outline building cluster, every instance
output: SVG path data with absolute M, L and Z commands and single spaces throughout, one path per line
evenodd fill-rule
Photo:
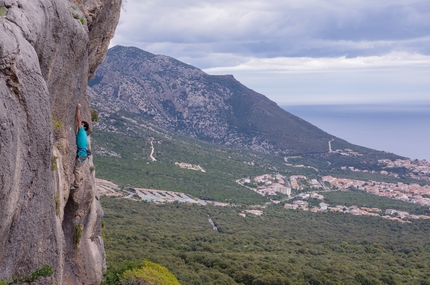
M 199 202 L 187 196 L 186 194 L 177 192 L 160 190 L 148 189 L 138 188 L 134 188 L 135 195 L 136 195 L 143 201 L 145 201 L 157 203 L 180 202 L 185 203 L 197 203 Z
M 342 166 L 341 169 L 343 170 L 347 170 L 347 169 L 354 172 L 372 173 L 374 174 L 378 173 L 379 174 L 386 175 L 390 176 L 395 177 L 397 178 L 399 175 L 397 173 L 389 172 L 385 170 L 378 171 L 372 170 L 362 170 L 351 166 L 347 167 L 348 166 Z
M 338 149 L 334 151 L 330 151 L 330 153 L 337 153 L 344 156 L 352 156 L 354 157 L 363 156 L 363 154 L 361 154 L 350 149 L 346 149 L 342 150 L 343 149 Z
M 312 179 L 308 180 L 307 176 L 301 175 L 294 175 L 290 176 L 290 184 L 292 189 L 299 190 L 303 190 L 305 187 L 315 189 L 325 189 L 324 185 L 320 183 L 317 179 Z
M 400 175 L 392 171 L 392 169 L 399 168 L 405 168 L 408 172 L 406 176 L 413 179 L 425 181 L 430 181 L 430 163 L 425 160 L 421 160 L 399 159 L 393 161 L 389 159 L 382 159 L 378 161 L 379 165 L 383 166 L 384 169 L 379 171 L 371 170 L 363 170 L 350 166 L 342 166 L 341 169 L 344 170 L 350 170 L 355 172 L 374 173 L 396 177 Z
M 288 203 L 285 204 L 284 207 L 286 209 L 298 210 L 298 209 L 306 211 L 309 210 L 309 206 L 307 201 L 301 200 L 294 200 L 292 204 Z
M 309 202 L 302 200 L 296 200 L 291 203 L 286 203 L 284 206 L 285 209 L 294 210 L 301 210 L 313 212 L 334 212 L 345 213 L 354 215 L 359 216 L 374 216 L 396 221 L 402 222 L 409 222 L 410 220 L 423 219 L 430 219 L 430 216 L 424 215 L 414 215 L 407 212 L 393 209 L 388 209 L 385 211 L 385 215 L 383 215 L 382 210 L 378 208 L 359 207 L 354 205 L 350 206 L 338 205 L 331 207 L 327 203 L 321 202 L 318 207 L 309 207 Z
M 245 178 L 237 180 L 236 182 L 243 186 L 247 187 L 249 189 L 254 191 L 259 194 L 264 196 L 266 195 L 273 196 L 278 194 L 276 193 L 281 193 L 287 195 L 291 195 L 291 187 L 288 181 L 282 175 L 278 174 L 267 174 L 259 176 L 252 179 L 250 178 Z
M 326 190 L 326 186 L 316 179 L 309 179 L 303 175 L 293 175 L 288 178 L 283 176 L 279 174 L 263 174 L 265 175 L 258 176 L 254 178 L 245 178 L 237 180 L 236 182 L 245 187 L 256 192 L 261 195 L 278 195 L 275 193 L 281 193 L 290 196 L 292 189 L 299 190 L 304 190 L 306 186 L 306 188 L 310 188 L 318 190 Z
M 116 184 L 107 180 L 100 179 L 96 178 L 95 180 L 98 193 L 101 195 L 109 197 L 120 198 L 126 196 L 121 192 L 120 187 Z
M 316 179 L 311 179 L 310 182 L 311 186 L 310 184 L 311 188 L 316 189 L 320 189 L 324 188 L 322 184 Z
M 327 203 L 323 202 L 319 203 L 319 207 L 309 207 L 309 202 L 302 200 L 295 200 L 292 204 L 288 203 L 284 205 L 284 209 L 291 209 L 295 210 L 299 209 L 307 211 L 316 212 L 322 212 L 326 211 L 335 212 L 348 213 L 354 215 L 378 216 L 381 211 L 379 208 L 375 208 L 359 207 L 354 205 L 352 206 L 337 205 L 331 208 Z
M 239 216 L 246 217 L 246 214 L 250 214 L 254 215 L 259 216 L 263 215 L 263 211 L 261 210 L 246 210 L 238 214 L 241 215 Z
M 301 182 L 300 184 L 300 180 L 305 181 L 307 180 L 307 177 L 302 175 L 293 175 L 291 176 L 290 177 L 290 184 L 292 189 L 303 190 L 303 186 Z
M 384 165 L 387 170 L 391 168 L 402 168 L 400 167 L 406 168 L 409 172 L 409 177 L 419 180 L 430 181 L 430 163 L 425 160 L 421 160 L 399 159 L 392 161 L 388 159 L 377 160 L 379 164 Z
M 207 172 L 199 165 L 195 165 L 181 162 L 175 162 L 175 165 L 179 166 L 179 167 L 191 170 L 199 171 L 203 172 Z
M 384 197 L 400 200 L 425 206 L 430 206 L 430 185 L 420 185 L 415 183 L 411 184 L 407 184 L 399 182 L 395 183 L 368 181 L 341 178 L 337 178 L 330 176 L 323 176 L 322 181 L 330 184 L 331 188 L 342 190 L 346 190 L 352 187 L 373 194 Z
M 122 158 L 121 154 L 115 152 L 107 149 L 103 147 L 99 146 L 94 148 L 94 155 L 97 155 L 103 157 L 113 157 Z

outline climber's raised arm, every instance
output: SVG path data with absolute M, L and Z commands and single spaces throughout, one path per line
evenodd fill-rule
M 76 119 L 77 121 L 76 132 L 78 131 L 82 123 L 81 118 L 80 110 L 81 106 L 82 105 L 78 104 L 76 110 Z

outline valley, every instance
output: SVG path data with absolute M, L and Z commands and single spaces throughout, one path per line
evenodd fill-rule
M 398 157 L 387 153 L 362 153 L 348 149 L 337 149 L 327 148 L 325 153 L 309 154 L 281 157 L 238 148 L 212 144 L 173 133 L 156 126 L 140 118 L 109 115 L 105 120 L 109 120 L 115 129 L 109 128 L 100 131 L 97 123 L 93 136 L 95 161 L 97 168 L 97 177 L 108 180 L 104 185 L 114 185 L 109 193 L 101 189 L 107 196 L 126 197 L 139 201 L 143 200 L 157 203 L 186 202 L 200 205 L 231 206 L 246 205 L 247 210 L 256 210 L 264 212 L 264 208 L 271 204 L 281 204 L 286 209 L 297 209 L 315 212 L 341 212 L 356 215 L 372 215 L 403 222 L 428 218 L 430 202 L 430 187 L 427 183 L 430 177 L 430 162 Z M 335 191 L 342 193 L 351 192 L 369 195 L 365 203 L 356 203 L 349 195 L 345 195 L 345 201 L 339 200 L 336 204 L 324 199 L 325 195 Z M 375 202 L 378 196 L 385 201 Z M 392 205 L 388 201 L 396 201 Z
M 198 69 L 168 57 L 154 55 L 134 48 L 114 47 L 90 84 L 87 94 L 99 116 L 91 135 L 97 183 L 105 215 L 104 237 L 107 254 L 106 284 L 118 284 L 118 279 L 125 270 L 137 267 L 143 258 L 167 267 L 184 284 L 427 284 L 430 255 L 428 239 L 430 232 L 430 165 L 427 161 L 413 160 L 390 153 L 362 147 L 333 136 L 280 108 L 266 97 L 247 88 L 231 76 L 210 76 Z
M 427 284 L 430 255 L 428 240 L 430 226 L 428 200 L 428 162 L 411 160 L 386 153 L 375 152 L 365 153 L 336 149 L 324 153 L 295 155 L 284 157 L 205 142 L 170 132 L 134 116 L 128 119 L 109 114 L 106 118 L 112 125 L 99 131 L 97 124 L 92 135 L 96 176 L 104 180 L 97 183 L 105 189 L 101 199 L 105 215 L 105 228 L 103 232 L 108 260 L 108 270 L 105 276 L 107 284 L 118 284 L 115 278 L 127 268 L 133 268 L 144 258 L 167 267 L 184 285 L 205 284 L 370 284 Z

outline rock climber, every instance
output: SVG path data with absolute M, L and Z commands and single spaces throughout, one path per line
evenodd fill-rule
M 71 186 L 71 190 L 77 190 L 83 179 L 83 167 L 88 157 L 91 153 L 88 147 L 89 146 L 88 135 L 89 129 L 89 125 L 86 121 L 82 121 L 80 112 L 81 106 L 80 104 L 77 105 L 76 118 L 77 121 L 76 136 L 77 152 L 76 161 L 73 172 L 74 176 L 74 181 Z
M 79 103 L 77 106 L 76 118 L 77 122 L 77 133 L 76 137 L 77 149 L 77 160 L 80 160 L 82 163 L 88 156 L 88 136 L 87 134 L 89 129 L 89 125 L 86 121 L 82 121 L 81 118 L 80 110 L 81 106 Z

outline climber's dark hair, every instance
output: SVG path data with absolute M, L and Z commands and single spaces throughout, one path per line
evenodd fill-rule
M 84 121 L 81 121 L 81 122 L 84 126 L 83 125 L 84 129 L 84 130 L 88 132 L 89 130 L 89 126 L 88 122 Z

